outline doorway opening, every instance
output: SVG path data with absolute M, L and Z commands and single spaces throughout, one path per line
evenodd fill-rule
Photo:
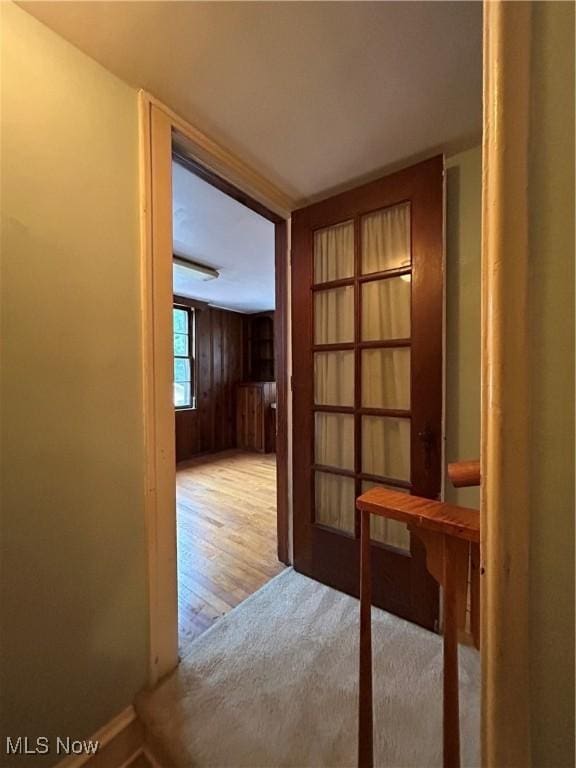
M 220 618 L 284 569 L 288 561 L 285 499 L 286 475 L 286 425 L 280 400 L 285 397 L 284 309 L 285 221 L 194 160 L 175 143 L 172 160 L 173 311 L 174 393 L 179 652 L 184 656 L 190 644 Z

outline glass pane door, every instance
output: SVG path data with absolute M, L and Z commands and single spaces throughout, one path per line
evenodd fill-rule
M 353 500 L 370 484 L 380 484 L 410 492 L 411 316 L 411 235 L 410 204 L 406 203 L 372 212 L 353 221 L 342 222 L 315 231 L 313 239 L 314 286 L 313 315 L 314 339 L 314 522 L 352 536 L 357 536 L 357 523 Z M 375 521 L 372 526 L 374 541 L 404 550 L 409 550 L 409 537 L 405 527 Z
M 443 157 L 436 157 L 407 169 L 293 211 L 291 229 L 293 496 L 294 567 L 299 572 L 348 594 L 359 594 L 360 527 L 354 500 L 373 484 L 437 499 L 441 478 L 443 263 Z M 438 586 L 427 571 L 424 547 L 405 527 L 374 517 L 371 522 L 373 573 L 372 594 L 374 604 L 433 630 L 438 618 Z

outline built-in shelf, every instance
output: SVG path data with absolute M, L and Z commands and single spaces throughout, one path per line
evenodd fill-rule
M 248 344 L 247 359 L 250 381 L 275 381 L 274 350 L 274 312 L 253 315 L 247 318 L 248 329 L 247 336 Z

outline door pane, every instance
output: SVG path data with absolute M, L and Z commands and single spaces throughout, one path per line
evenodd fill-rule
M 411 275 L 365 282 L 362 286 L 362 341 L 370 341 L 409 338 L 411 326 Z
M 397 521 L 374 515 L 371 515 L 370 529 L 371 533 L 371 538 L 375 541 L 407 551 L 410 551 L 410 534 L 406 525 Z M 362 481 L 362 490 L 363 493 L 374 487 L 379 487 L 403 493 L 408 493 L 408 491 L 390 486 L 375 483 L 368 481 Z
M 362 351 L 362 406 L 368 408 L 410 409 L 410 348 L 382 348 L 380 349 L 366 349 Z
M 314 294 L 314 302 L 315 344 L 348 343 L 354 341 L 354 290 L 351 285 L 339 288 L 319 291 Z
M 315 463 L 348 470 L 354 470 L 354 416 L 345 414 L 322 413 L 316 412 L 315 417 Z
M 410 481 L 410 420 L 390 417 L 368 416 L 362 416 L 362 473 L 392 478 L 399 480 Z
M 315 393 L 314 400 L 317 405 L 354 406 L 354 351 L 331 351 L 314 353 L 314 387 Z
M 355 510 L 355 481 L 351 478 L 320 472 L 315 472 L 315 522 L 353 534 L 354 530 Z
M 409 266 L 411 262 L 411 246 L 410 203 L 400 205 L 374 212 L 362 218 L 362 273 L 365 274 Z
M 349 221 L 327 228 L 315 231 L 314 236 L 314 282 L 318 283 L 352 277 L 354 273 L 354 227 L 353 222 Z

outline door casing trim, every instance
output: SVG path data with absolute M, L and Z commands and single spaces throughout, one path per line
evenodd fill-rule
M 278 314 L 276 337 L 279 367 L 277 400 L 278 404 L 279 443 L 277 453 L 279 465 L 278 481 L 280 502 L 278 506 L 279 556 L 287 564 L 290 560 L 290 531 L 289 398 L 288 373 L 290 364 L 288 342 L 288 248 L 287 221 L 294 203 L 271 183 L 236 157 L 178 116 L 145 91 L 139 91 L 140 217 L 140 255 L 142 323 L 141 336 L 143 367 L 143 418 L 145 438 L 145 512 L 148 558 L 149 647 L 148 685 L 153 686 L 178 665 L 178 626 L 176 548 L 174 418 L 171 396 L 172 370 L 170 311 L 172 304 L 172 262 L 161 255 L 172 252 L 171 169 L 174 134 L 185 141 L 184 150 L 210 173 L 223 179 L 267 208 L 276 218 L 276 295 Z
M 527 312 L 528 268 L 528 181 L 531 66 L 531 3 L 511 3 L 500 0 L 485 0 L 484 4 L 482 244 L 481 415 L 481 647 L 482 669 L 482 764 L 489 766 L 530 766 L 529 611 L 529 430 L 528 355 L 530 347 Z

